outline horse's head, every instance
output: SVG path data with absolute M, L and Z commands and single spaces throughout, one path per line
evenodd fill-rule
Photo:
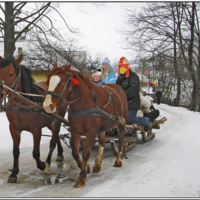
M 12 86 L 12 85 L 16 79 L 17 75 L 18 76 L 17 72 L 17 68 L 20 63 L 22 60 L 22 56 L 19 56 L 15 61 L 12 57 L 5 59 L 0 56 L 0 79 L 1 83 L 6 84 L 8 86 Z M 3 100 L 6 94 L 5 91 L 1 91 L 0 94 L 0 103 Z
M 22 55 L 20 55 L 15 61 L 13 57 L 11 57 L 4 59 L 1 57 L 0 58 L 0 81 L 1 81 L 6 84 L 6 85 L 11 86 L 14 81 L 18 75 L 17 71 L 18 71 L 17 69 L 19 65 L 22 60 Z
M 71 80 L 70 73 L 69 75 L 71 64 L 70 65 L 59 67 L 56 65 L 55 64 L 53 68 L 47 75 L 47 80 L 48 90 L 43 106 L 46 112 L 50 113 L 54 113 L 55 112 L 58 105 L 63 99 L 67 97 L 70 85 L 72 84 L 70 78 Z

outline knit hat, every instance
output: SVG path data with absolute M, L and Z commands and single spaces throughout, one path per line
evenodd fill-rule
M 126 77 L 130 76 L 129 75 L 129 64 L 128 60 L 124 57 L 121 57 L 119 62 L 118 65 L 119 69 L 118 70 L 118 74 L 120 77 L 120 68 L 124 68 L 128 70 L 126 72 Z
M 100 76 L 102 75 L 101 70 L 102 69 L 98 69 L 98 70 L 92 73 L 92 77 L 97 76 L 97 75 Z
M 110 66 L 110 60 L 106 57 L 105 57 L 102 62 L 103 63 L 101 64 L 106 63 Z

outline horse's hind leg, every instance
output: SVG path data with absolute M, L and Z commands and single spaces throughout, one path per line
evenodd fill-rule
M 114 167 L 121 167 L 122 165 L 123 149 L 123 145 L 124 137 L 125 127 L 121 125 L 118 125 L 118 138 L 119 146 L 118 151 L 117 158 L 115 162 Z
M 97 173 L 100 172 L 101 168 L 101 164 L 103 157 L 103 153 L 105 145 L 105 132 L 102 132 L 98 134 L 99 142 L 99 149 L 98 154 L 95 161 L 95 164 L 93 168 L 93 173 Z
M 12 172 L 8 179 L 8 183 L 16 183 L 17 181 L 17 175 L 19 172 L 19 159 L 20 151 L 19 147 L 20 143 L 20 137 L 21 131 L 16 130 L 11 124 L 10 126 L 10 130 L 13 141 L 13 151 L 14 161 L 13 165 Z

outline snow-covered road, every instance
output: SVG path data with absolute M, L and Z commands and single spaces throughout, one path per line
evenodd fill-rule
M 160 116 L 166 116 L 168 120 L 161 126 L 160 130 L 155 130 L 156 136 L 153 140 L 145 144 L 137 144 L 136 147 L 127 153 L 128 159 L 123 159 L 122 168 L 114 168 L 113 165 L 116 158 L 111 149 L 110 144 L 106 144 L 105 150 L 100 173 L 96 174 L 90 173 L 87 177 L 85 188 L 75 188 L 73 187 L 80 171 L 71 155 L 71 150 L 63 143 L 65 154 L 65 160 L 59 164 L 55 163 L 56 155 L 56 150 L 53 155 L 51 169 L 54 174 L 50 176 L 42 173 L 37 169 L 36 164 L 32 156 L 32 147 L 33 143 L 31 134 L 27 132 L 22 133 L 21 151 L 19 164 L 20 170 L 17 184 L 8 184 L 7 179 L 10 173 L 7 169 L 12 167 L 12 140 L 9 132 L 7 119 L 4 113 L 0 113 L 1 126 L 0 133 L 0 154 L 1 158 L 0 171 L 0 197 L 85 197 L 129 197 L 133 198 L 140 197 L 200 197 L 200 159 L 199 161 L 200 150 L 199 146 L 200 136 L 199 126 L 200 120 L 200 114 L 189 111 L 185 108 L 169 106 L 163 104 L 154 106 L 160 110 Z M 49 138 L 43 136 L 41 144 L 41 158 L 44 162 L 48 152 Z M 92 152 L 89 162 L 91 169 L 98 151 L 98 145 L 95 145 Z M 49 130 L 45 128 L 43 134 L 50 134 Z M 62 128 L 61 133 L 66 132 Z

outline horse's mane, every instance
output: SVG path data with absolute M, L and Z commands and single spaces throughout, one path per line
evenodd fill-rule
M 19 66 L 21 69 L 21 80 L 22 92 L 24 93 L 39 94 L 39 93 L 34 83 L 35 82 L 31 75 L 32 75 L 32 71 L 28 68 L 23 65 L 19 65 Z M 41 97 L 31 96 L 27 96 L 25 95 L 26 98 L 34 102 L 42 102 L 42 98 Z
M 94 95 L 93 92 L 94 87 L 95 89 L 95 85 L 94 82 L 93 84 L 89 75 L 85 75 L 80 72 L 74 70 L 70 70 L 70 71 L 72 75 L 72 77 L 76 78 L 79 82 L 78 86 L 79 88 L 80 93 L 82 94 L 82 98 L 86 100 L 92 95 L 92 96 Z
M 39 94 L 39 93 L 35 85 L 34 84 L 35 81 L 33 79 L 31 75 L 32 75 L 32 71 L 28 68 L 23 65 L 18 65 L 20 66 L 16 67 L 15 60 L 15 58 L 11 56 L 8 56 L 10 57 L 4 59 L 0 61 L 0 68 L 6 67 L 12 63 L 14 67 L 17 72 L 17 76 L 19 73 L 19 67 L 21 70 L 21 80 L 22 92 L 24 93 Z M 34 102 L 42 102 L 42 98 L 40 97 L 30 96 L 22 95 L 26 98 Z

